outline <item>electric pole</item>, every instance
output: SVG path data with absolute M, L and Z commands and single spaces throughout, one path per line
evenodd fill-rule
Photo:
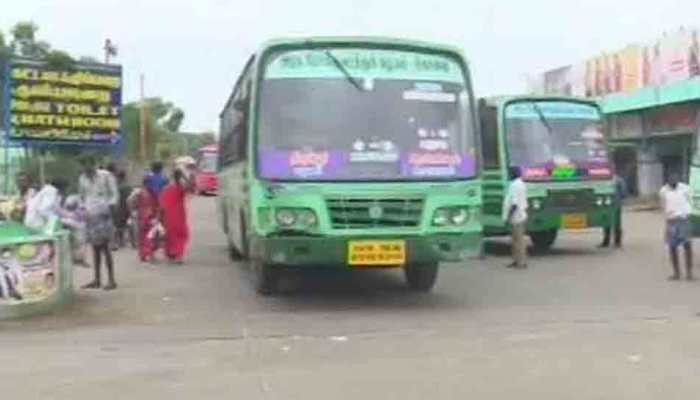
M 139 152 L 140 160 L 145 164 L 147 160 L 146 149 L 147 126 L 148 122 L 147 114 L 148 112 L 148 108 L 145 100 L 144 87 L 144 83 L 145 79 L 144 74 L 140 74 L 140 110 L 139 114 L 140 118 L 139 128 Z

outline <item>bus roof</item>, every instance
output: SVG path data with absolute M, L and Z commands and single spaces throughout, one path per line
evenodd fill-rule
M 210 145 L 206 145 L 198 149 L 198 152 L 218 152 L 219 150 L 219 144 L 208 144 Z
M 570 96 L 535 95 L 502 95 L 498 96 L 493 96 L 481 98 L 480 101 L 485 101 L 487 105 L 497 107 L 502 107 L 511 102 L 528 100 L 535 101 L 570 101 L 591 104 L 599 107 L 598 102 L 589 98 Z
M 282 46 L 316 45 L 341 44 L 349 45 L 356 44 L 386 45 L 411 48 L 422 48 L 428 50 L 447 52 L 457 55 L 461 58 L 469 70 L 469 63 L 462 50 L 455 46 L 418 40 L 406 39 L 378 36 L 311 36 L 309 37 L 284 37 L 271 39 L 262 43 L 257 52 L 251 55 L 245 65 L 244 70 L 256 61 L 258 55 L 262 55 L 272 49 Z M 219 116 L 221 118 L 225 109 L 230 106 L 233 99 L 235 87 L 237 86 L 243 74 L 240 74 L 234 86 L 234 90 L 231 91 Z
M 271 48 L 288 45 L 303 45 L 354 44 L 387 45 L 398 46 L 424 48 L 430 50 L 435 50 L 454 53 L 459 55 L 466 60 L 461 50 L 457 47 L 443 44 L 417 40 L 377 36 L 313 36 L 309 37 L 300 37 L 278 38 L 267 41 L 263 43 L 258 54 L 262 54 Z

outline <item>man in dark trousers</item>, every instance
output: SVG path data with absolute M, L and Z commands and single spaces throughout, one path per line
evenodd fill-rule
M 603 240 L 599 247 L 605 248 L 610 247 L 611 231 L 614 227 L 614 243 L 616 248 L 620 248 L 622 245 L 622 203 L 627 194 L 627 190 L 625 180 L 616 174 L 613 177 L 613 182 L 615 187 L 614 204 L 616 208 L 611 226 L 605 227 Z

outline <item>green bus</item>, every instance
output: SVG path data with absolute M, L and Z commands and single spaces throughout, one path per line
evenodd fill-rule
M 248 61 L 220 115 L 219 213 L 233 259 L 249 259 L 256 276 L 256 288 L 261 295 L 274 292 L 280 269 L 306 267 L 347 268 L 402 267 L 409 287 L 426 292 L 434 286 L 440 261 L 460 261 L 480 250 L 482 233 L 476 110 L 468 67 L 460 51 L 445 46 L 393 39 L 336 37 L 278 40 L 267 43 Z
M 555 241 L 560 229 L 578 230 L 593 227 L 607 227 L 612 224 L 616 207 L 612 170 L 609 159 L 603 117 L 597 104 L 592 101 L 567 97 L 512 96 L 481 99 L 478 106 L 480 126 L 483 172 L 482 180 L 484 233 L 488 236 L 507 235 L 509 230 L 502 217 L 502 204 L 508 185 L 508 168 L 519 167 L 528 189 L 528 232 L 534 246 L 541 250 L 549 249 Z

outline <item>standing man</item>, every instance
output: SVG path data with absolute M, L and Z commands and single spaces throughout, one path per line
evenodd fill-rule
M 599 247 L 602 248 L 606 248 L 610 246 L 611 231 L 614 226 L 614 244 L 616 248 L 620 248 L 622 245 L 622 203 L 627 194 L 627 188 L 624 179 L 616 173 L 613 177 L 613 181 L 615 189 L 615 195 L 614 199 L 616 208 L 613 217 L 612 226 L 606 227 L 604 229 L 604 237 L 602 242 Z
M 512 248 L 513 262 L 507 266 L 510 268 L 526 268 L 527 245 L 525 239 L 527 220 L 527 210 L 528 206 L 527 199 L 527 190 L 525 182 L 521 178 L 520 167 L 510 167 L 509 172 L 511 182 L 509 185 L 506 197 L 504 200 L 502 217 L 507 225 L 510 224 L 512 233 Z
M 87 215 L 86 222 L 87 241 L 92 245 L 94 261 L 94 280 L 82 287 L 88 289 L 101 288 L 101 261 L 103 254 L 106 261 L 108 273 L 108 283 L 103 289 L 112 290 L 117 287 L 114 277 L 113 259 L 110 244 L 114 229 L 111 210 L 118 204 L 119 198 L 118 189 L 114 178 L 111 173 L 103 169 L 97 169 L 94 160 L 86 158 L 83 162 L 83 172 L 79 178 L 79 196 Z
M 673 273 L 668 280 L 680 280 L 681 276 L 680 272 L 677 248 L 682 245 L 685 252 L 686 274 L 686 280 L 694 280 L 692 272 L 692 245 L 690 241 L 690 229 L 689 216 L 691 212 L 691 194 L 689 186 L 679 182 L 679 178 L 677 173 L 671 173 L 668 178 L 666 185 L 663 186 L 659 193 L 666 219 L 666 227 L 665 238 L 668 246 L 673 269 Z

